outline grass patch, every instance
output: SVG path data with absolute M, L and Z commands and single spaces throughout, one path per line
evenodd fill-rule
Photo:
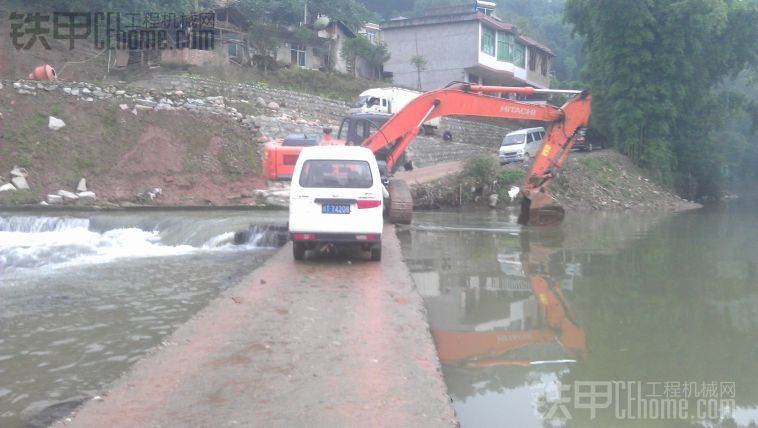
M 16 191 L 8 191 L 0 192 L 0 205 L 23 205 L 38 204 L 38 200 L 32 192 L 27 190 L 18 190 Z
M 385 85 L 385 82 L 356 78 L 346 74 L 294 68 L 263 71 L 248 67 L 231 68 L 227 66 L 193 66 L 172 70 L 178 74 L 202 77 L 208 77 L 225 81 L 243 83 L 265 88 L 278 88 L 315 95 L 327 98 L 348 101 L 354 101 L 360 93 L 367 89 Z
M 239 102 L 241 103 L 234 103 L 233 106 L 237 111 L 245 116 L 259 116 L 262 112 L 257 106 L 252 103 L 245 103 Z
M 599 185 L 605 188 L 609 188 L 615 186 L 617 177 L 617 168 L 609 159 L 587 158 L 583 158 L 581 161 L 593 175 Z
M 601 174 L 605 172 L 617 172 L 615 165 L 611 161 L 607 159 L 589 158 L 582 158 L 581 161 L 589 170 L 595 174 Z

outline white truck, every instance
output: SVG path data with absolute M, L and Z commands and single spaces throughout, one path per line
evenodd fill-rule
M 375 88 L 369 89 L 361 93 L 358 99 L 349 110 L 349 113 L 374 113 L 381 112 L 393 114 L 405 107 L 408 103 L 417 97 L 422 94 L 422 92 L 396 87 L 388 87 L 384 88 Z M 424 131 L 430 131 L 439 127 L 440 123 L 440 118 L 435 118 L 428 121 L 424 124 Z

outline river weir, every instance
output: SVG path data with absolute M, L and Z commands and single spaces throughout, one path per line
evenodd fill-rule
M 224 211 L 162 211 L 158 212 L 72 213 L 0 213 L 0 379 L 0 427 L 46 426 L 114 380 L 222 291 L 236 284 L 271 255 L 279 243 L 283 216 L 274 212 Z

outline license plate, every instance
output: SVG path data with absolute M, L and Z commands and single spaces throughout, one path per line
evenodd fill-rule
M 327 214 L 350 214 L 350 205 L 341 205 L 327 204 L 323 204 L 322 207 L 322 213 Z

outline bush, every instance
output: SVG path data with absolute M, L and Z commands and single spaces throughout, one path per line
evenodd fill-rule
M 488 156 L 481 157 L 473 158 L 466 163 L 460 180 L 467 191 L 472 188 L 478 188 L 481 192 L 478 196 L 485 196 L 491 193 L 497 193 L 499 198 L 503 199 L 507 197 L 507 193 L 513 185 L 520 186 L 525 174 L 523 171 L 514 169 L 500 169 L 495 158 Z M 464 198 L 466 199 L 473 199 L 476 195 L 476 189 L 474 194 Z
M 496 179 L 497 163 L 494 157 L 486 156 L 471 158 L 465 165 L 463 172 L 464 178 L 471 182 L 475 186 L 484 186 L 489 185 Z
M 509 169 L 505 169 L 500 172 L 497 177 L 497 192 L 501 200 L 507 197 L 507 193 L 512 186 L 521 186 L 525 175 L 523 171 L 519 170 Z

